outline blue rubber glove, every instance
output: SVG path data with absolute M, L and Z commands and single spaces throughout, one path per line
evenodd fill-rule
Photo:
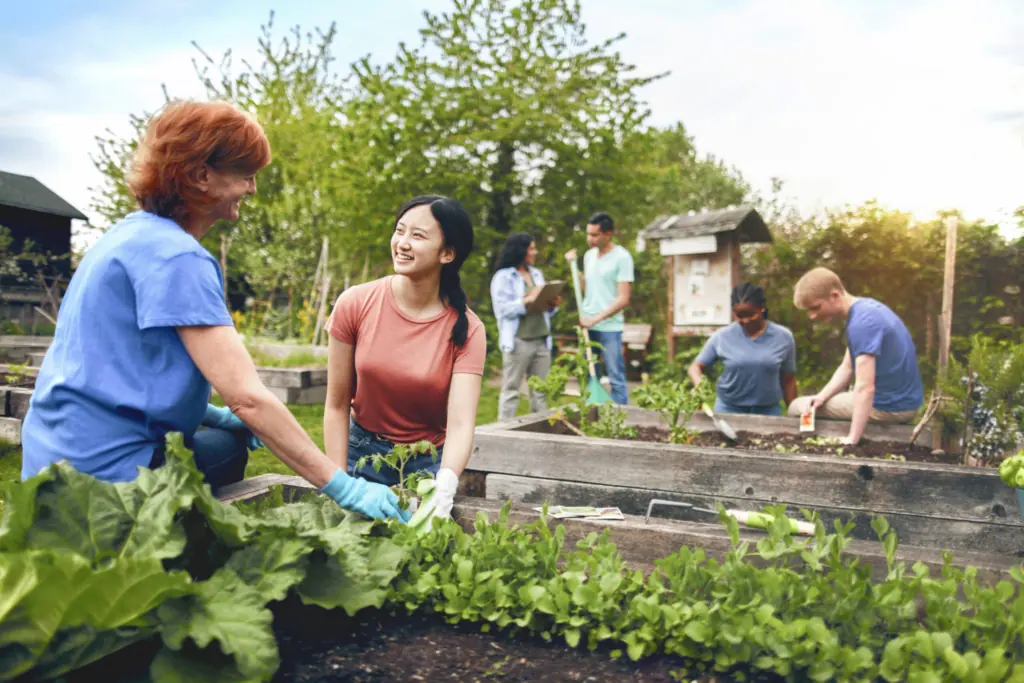
M 247 450 L 256 450 L 264 447 L 263 442 L 254 434 L 248 428 L 242 420 L 232 413 L 228 407 L 219 407 L 209 403 L 201 423 L 204 426 L 235 432 L 244 431 L 247 435 Z
M 396 517 L 404 523 L 410 519 L 411 513 L 407 510 L 398 509 L 398 496 L 386 486 L 349 475 L 340 467 L 328 483 L 320 491 L 331 497 L 342 508 L 356 511 L 372 518 L 383 518 Z

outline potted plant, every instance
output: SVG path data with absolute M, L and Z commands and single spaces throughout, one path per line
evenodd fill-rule
M 1024 450 L 1021 450 L 1017 455 L 1006 458 L 999 466 L 999 470 L 1000 476 L 1004 483 L 1016 489 L 1022 519 L 1024 519 Z

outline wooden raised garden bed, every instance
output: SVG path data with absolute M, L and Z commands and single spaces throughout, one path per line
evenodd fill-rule
M 901 461 L 710 446 L 687 446 L 631 440 L 612 440 L 576 436 L 558 422 L 552 425 L 543 413 L 478 427 L 470 465 L 477 488 L 486 498 L 540 504 L 617 506 L 626 514 L 643 515 L 651 498 L 670 499 L 713 509 L 718 501 L 729 508 L 758 509 L 774 503 L 817 511 L 829 526 L 838 519 L 856 522 L 855 538 L 874 540 L 869 521 L 875 515 L 885 515 L 904 545 L 928 549 L 976 552 L 1024 558 L 1024 523 L 1020 518 L 1014 491 L 1001 482 L 996 470 L 937 462 Z M 728 421 L 742 435 L 797 434 L 797 419 L 728 415 Z M 911 430 L 909 426 L 868 425 L 865 439 L 907 443 Z M 628 423 L 642 428 L 665 427 L 659 414 L 628 407 Z M 849 423 L 818 420 L 816 437 L 846 435 Z M 669 508 L 656 508 L 653 514 L 679 519 L 706 520 L 708 515 Z M 704 415 L 694 415 L 689 426 L 707 434 L 714 427 Z M 928 444 L 931 436 L 925 432 L 918 439 Z
M 706 518 L 701 522 L 650 517 L 647 521 L 642 513 L 638 515 L 625 514 L 625 520 L 604 522 L 582 519 L 552 520 L 552 524 L 563 524 L 566 528 L 567 545 L 572 546 L 592 532 L 608 530 L 624 560 L 636 568 L 647 570 L 652 569 L 655 561 L 677 551 L 683 546 L 701 548 L 713 557 L 720 557 L 732 547 L 727 532 L 717 518 Z M 285 500 L 292 500 L 315 489 L 301 477 L 267 473 L 220 489 L 217 496 L 222 502 L 235 503 L 267 497 L 273 487 L 281 486 Z M 954 556 L 954 566 L 975 566 L 986 584 L 1006 578 L 1010 569 L 1019 566 L 1020 559 L 992 553 L 957 551 Z M 451 517 L 468 531 L 472 532 L 478 514 L 483 513 L 490 521 L 497 520 L 503 501 L 463 495 L 469 483 L 468 479 L 461 483 Z M 879 542 L 873 539 L 851 541 L 846 553 L 859 557 L 863 563 L 870 565 L 876 578 L 883 578 L 886 573 L 886 558 Z M 896 558 L 909 564 L 921 562 L 937 573 L 943 564 L 942 551 L 934 548 L 911 547 L 902 544 Z M 534 502 L 524 503 L 513 501 L 509 522 L 524 525 L 535 521 L 539 516 Z M 765 536 L 764 531 L 741 529 L 740 538 L 754 543 Z M 864 521 L 870 534 L 870 521 Z

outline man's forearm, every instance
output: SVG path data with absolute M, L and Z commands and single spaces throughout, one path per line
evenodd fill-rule
M 823 402 L 827 400 L 841 391 L 848 385 L 852 374 L 851 370 L 842 364 L 835 372 L 830 380 L 820 394 L 823 398 Z
M 869 387 L 860 385 L 855 387 L 853 399 L 853 411 L 849 435 L 849 439 L 852 444 L 858 443 L 863 433 L 870 416 L 873 404 L 873 399 L 875 392 L 874 387 Z
M 596 317 L 598 322 L 611 317 L 623 310 L 629 305 L 629 298 L 620 296 L 613 300 L 611 305 Z

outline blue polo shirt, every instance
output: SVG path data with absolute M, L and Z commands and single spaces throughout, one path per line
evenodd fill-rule
M 77 470 L 111 482 L 134 480 L 140 466 L 146 466 L 169 430 L 194 434 L 205 412 L 211 387 L 189 356 L 175 329 L 179 326 L 233 325 L 225 304 L 219 264 L 199 243 L 172 220 L 141 211 L 131 214 L 110 229 L 87 252 L 73 276 L 60 308 L 54 339 L 42 363 L 23 428 L 23 480 L 58 460 L 67 460 Z
M 907 328 L 893 311 L 879 301 L 869 298 L 859 298 L 851 305 L 846 326 L 847 344 L 855 368 L 855 361 L 858 356 L 866 354 L 874 356 L 876 362 L 874 408 L 885 412 L 899 412 L 918 409 L 923 401 L 923 388 L 918 366 L 915 346 Z
M 723 402 L 735 406 L 750 408 L 777 405 L 783 398 L 781 383 L 781 373 L 796 373 L 796 350 L 793 335 L 787 328 L 769 321 L 763 333 L 756 338 L 748 337 L 739 323 L 734 322 L 712 334 L 695 360 L 707 368 L 720 359 L 724 365 L 724 370 L 716 385 L 716 393 Z

